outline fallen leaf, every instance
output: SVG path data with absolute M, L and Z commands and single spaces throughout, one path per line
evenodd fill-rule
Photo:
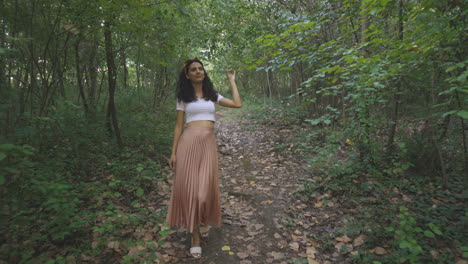
M 280 252 L 276 252 L 275 251 L 271 252 L 271 254 L 276 260 L 284 258 L 284 254 Z
M 300 247 L 298 242 L 293 242 L 289 244 L 289 247 L 294 250 L 297 251 L 299 250 L 299 246 Z
M 255 232 L 251 231 L 247 233 L 249 234 L 247 235 L 251 236 L 255 236 L 261 232 Z
M 107 242 L 107 246 L 108 248 L 117 249 L 119 248 L 119 243 L 120 245 L 119 241 L 112 241 L 108 243 Z
M 282 236 L 277 233 L 275 233 L 274 236 L 276 239 L 280 239 L 281 237 Z
M 130 246 L 127 256 L 138 255 L 140 250 L 144 250 L 145 248 L 143 246 L 139 245 L 131 247 Z
M 351 239 L 346 235 L 341 236 L 343 237 L 337 237 L 336 240 L 340 242 L 344 242 L 347 243 L 351 241 Z
M 439 252 L 438 252 L 434 250 L 430 250 L 430 253 L 434 259 L 439 259 Z
M 238 252 L 237 255 L 239 258 L 244 259 L 250 256 L 246 253 L 244 252 Z
M 315 255 L 317 252 L 315 248 L 316 247 L 307 247 L 306 251 L 307 257 L 308 262 L 310 263 L 315 259 Z
M 356 238 L 355 239 L 353 243 L 354 246 L 357 247 L 362 245 L 363 243 L 364 245 L 364 239 L 363 241 L 364 236 L 362 235 L 361 235 Z
M 372 250 L 374 250 L 375 254 L 382 255 L 389 253 L 383 248 L 381 247 L 376 247 Z
M 221 249 L 224 251 L 229 251 L 232 249 L 228 246 L 223 246 Z
M 403 195 L 403 200 L 406 202 L 412 202 L 412 199 L 406 195 Z

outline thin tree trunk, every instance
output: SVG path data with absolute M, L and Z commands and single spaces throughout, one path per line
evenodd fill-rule
M 141 69 L 140 65 L 141 53 L 141 47 L 139 44 L 137 54 L 136 70 L 137 84 L 137 90 L 140 91 L 141 87 Z
M 399 115 L 400 99 L 401 95 L 400 95 L 402 88 L 402 81 L 400 76 L 399 80 L 398 80 L 394 97 L 394 107 L 392 113 L 391 121 L 390 130 L 389 136 L 387 144 L 387 153 L 389 157 L 394 151 L 394 139 L 396 131 Z M 398 37 L 401 43 L 403 40 L 403 0 L 398 0 L 399 19 L 398 22 Z M 400 59 L 398 61 L 400 64 Z
M 361 162 L 367 161 L 370 157 L 370 127 L 369 122 L 364 122 L 360 119 L 360 125 L 363 129 L 363 132 L 361 132 L 361 138 L 360 142 L 358 146 L 360 157 Z M 361 44 L 368 42 L 367 34 L 369 27 L 369 17 L 365 15 L 361 18 Z M 365 99 L 364 112 L 364 117 L 365 121 L 370 121 L 370 107 Z M 366 8 L 366 3 L 362 0 L 361 3 L 361 12 Z M 364 50 L 364 56 L 369 58 L 369 52 L 366 47 Z
M 93 38 L 91 41 L 89 50 L 88 65 L 87 69 L 88 69 L 89 80 L 88 81 L 88 95 L 90 111 L 94 115 L 96 108 L 97 101 L 96 92 L 98 74 L 97 67 L 98 69 L 97 62 L 97 55 L 99 46 L 99 42 L 97 34 L 93 34 Z
M 123 72 L 123 77 L 122 75 L 123 81 L 122 79 L 124 89 L 127 90 L 128 88 L 128 72 L 126 56 L 126 48 L 123 44 L 119 51 L 120 59 L 120 64 L 122 68 Z
M 109 21 L 105 21 L 104 25 L 105 48 L 108 73 L 109 96 L 108 103 L 108 111 L 107 118 L 108 128 L 110 128 L 110 123 L 112 120 L 112 127 L 117 140 L 118 146 L 122 147 L 123 145 L 118 124 L 117 114 L 116 109 L 114 98 L 116 86 L 116 70 L 114 58 L 112 48 L 112 34 L 110 29 L 110 25 Z
M 84 90 L 83 79 L 80 64 L 79 45 L 81 41 L 81 37 L 76 41 L 75 48 L 75 62 L 76 66 L 77 82 L 79 90 L 80 96 L 82 98 L 85 114 L 87 117 L 89 112 L 88 105 Z
M 467 130 L 465 124 L 465 122 L 463 118 L 460 118 L 461 124 L 462 140 L 463 144 L 464 158 L 464 166 L 465 174 L 468 178 L 468 153 L 467 134 Z M 455 91 L 455 95 L 457 100 L 457 102 L 459 109 L 462 109 L 462 104 L 460 98 L 459 92 L 457 91 Z

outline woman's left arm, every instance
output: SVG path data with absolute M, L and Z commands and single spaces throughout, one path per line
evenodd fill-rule
M 218 102 L 221 106 L 233 108 L 239 108 L 243 105 L 242 104 L 240 97 L 235 80 L 235 72 L 230 70 L 230 68 L 229 67 L 226 73 L 229 81 L 233 99 L 223 98 Z

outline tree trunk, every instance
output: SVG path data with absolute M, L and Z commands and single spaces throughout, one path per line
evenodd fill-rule
M 128 88 L 128 72 L 126 58 L 126 48 L 123 44 L 119 51 L 120 57 L 120 64 L 122 68 L 123 72 L 122 81 L 124 89 L 127 90 Z
M 80 65 L 79 45 L 81 41 L 80 37 L 76 42 L 75 47 L 75 58 L 76 70 L 77 82 L 81 99 L 82 99 L 84 108 L 85 116 L 88 116 L 89 110 L 88 111 L 88 106 L 84 90 L 83 83 L 82 71 Z
M 387 155 L 389 156 L 393 153 L 394 149 L 394 139 L 396 131 L 399 115 L 400 100 L 401 95 L 400 95 L 402 88 L 402 81 L 400 76 L 397 82 L 396 90 L 394 96 L 394 105 L 392 113 L 390 129 L 389 136 L 387 144 Z M 398 10 L 399 14 L 398 27 L 398 38 L 402 43 L 403 39 L 403 0 L 398 0 Z M 400 63 L 400 58 L 397 62 Z
M 370 125 L 368 121 L 370 120 L 370 108 L 367 102 L 367 98 L 366 98 L 364 107 L 364 116 L 359 118 L 364 118 L 366 121 L 360 120 L 360 126 L 364 129 L 360 136 L 361 138 L 358 146 L 360 158 L 360 161 L 363 162 L 368 161 L 371 156 L 370 149 Z M 364 15 L 361 19 L 361 44 L 368 42 L 367 34 L 370 25 L 368 16 Z M 370 56 L 369 52 L 367 48 L 363 49 L 365 58 Z M 361 5 L 361 12 L 366 8 L 366 2 L 362 0 Z
M 110 25 L 109 21 L 104 21 L 104 29 L 105 47 L 106 57 L 108 72 L 108 80 L 109 92 L 107 116 L 107 120 L 108 128 L 111 128 L 110 124 L 112 120 L 112 127 L 117 140 L 118 146 L 122 147 L 123 145 L 118 124 L 117 114 L 116 109 L 114 98 L 116 86 L 116 70 L 114 58 L 112 48 L 112 34 L 110 29 Z
M 99 40 L 97 34 L 93 34 L 93 38 L 90 43 L 89 52 L 88 65 L 87 69 L 89 78 L 87 84 L 88 82 L 88 93 L 89 105 L 91 113 L 93 114 L 95 113 L 97 100 L 96 93 L 98 73 L 97 57 L 99 45 Z
M 140 65 L 141 53 L 141 47 L 139 44 L 138 49 L 137 55 L 136 68 L 137 86 L 137 90 L 140 91 L 141 87 L 141 69 Z

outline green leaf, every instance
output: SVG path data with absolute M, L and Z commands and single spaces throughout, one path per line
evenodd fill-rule
M 409 248 L 411 245 L 406 241 L 402 241 L 399 243 L 399 247 L 403 249 L 405 248 Z
M 468 119 L 468 111 L 464 110 L 460 110 L 462 111 L 459 111 L 455 114 L 458 116 L 464 119 Z
M 17 174 L 21 172 L 17 169 L 9 167 L 7 167 L 3 169 L 5 170 L 5 171 L 10 173 Z
M 321 119 L 306 119 L 305 121 L 309 122 L 313 125 L 316 125 L 320 123 L 321 121 Z
M 6 158 L 7 156 L 5 153 L 1 152 L 0 153 L 0 161 Z
M 136 195 L 139 197 L 143 196 L 144 192 L 144 190 L 140 188 L 138 190 L 137 188 Z
M 160 231 L 161 238 L 162 237 L 167 237 L 171 231 L 171 229 L 168 229 Z
M 442 235 L 443 234 L 441 230 L 440 231 L 439 227 L 432 223 L 431 223 L 428 225 L 434 233 L 438 235 Z
M 428 230 L 424 231 L 424 234 L 426 237 L 433 238 L 435 237 L 434 233 Z
M 0 149 L 3 150 L 11 150 L 16 148 L 16 146 L 12 144 L 0 144 Z
M 0 173 L 0 185 L 3 185 L 4 184 L 6 180 L 5 181 L 5 176 L 4 175 Z

